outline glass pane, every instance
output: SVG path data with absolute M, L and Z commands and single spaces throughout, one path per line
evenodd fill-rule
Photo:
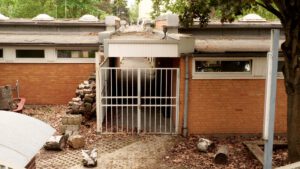
M 251 72 L 252 67 L 251 64 L 251 60 L 245 61 L 222 61 L 219 60 L 215 61 L 195 61 L 195 71 L 198 72 Z
M 278 65 L 277 72 L 282 72 L 282 69 L 284 65 L 284 61 L 278 61 Z
M 44 50 L 16 50 L 16 57 L 19 58 L 43 58 L 45 57 Z
M 0 49 L 0 58 L 3 58 L 3 49 Z
M 95 53 L 98 51 L 94 50 L 58 50 L 57 53 L 57 57 L 60 58 L 95 58 Z

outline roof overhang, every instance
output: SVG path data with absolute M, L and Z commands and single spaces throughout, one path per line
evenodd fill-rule
M 118 35 L 114 37 L 112 33 L 100 33 L 100 42 L 103 41 L 104 47 L 104 53 L 106 57 L 179 57 L 183 53 L 193 53 L 195 44 L 195 38 L 189 35 L 179 34 L 175 33 L 167 34 L 164 40 L 162 37 L 165 36 L 160 32 L 154 32 L 151 34 L 135 33 L 128 34 L 124 34 Z
M 179 57 L 179 52 L 178 41 L 172 40 L 124 40 L 106 39 L 104 42 L 104 47 L 105 45 L 104 51 L 106 56 L 111 57 Z

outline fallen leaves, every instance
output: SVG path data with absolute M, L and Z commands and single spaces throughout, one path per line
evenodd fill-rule
M 261 169 L 262 165 L 257 161 L 245 147 L 241 142 L 248 140 L 258 140 L 260 137 L 249 137 L 245 138 L 241 136 L 223 137 L 211 137 L 207 138 L 214 142 L 217 147 L 221 145 L 227 145 L 229 152 L 229 161 L 227 165 L 218 165 L 213 162 L 213 159 L 216 152 L 216 147 L 206 153 L 197 151 L 197 145 L 198 139 L 204 136 L 192 136 L 188 138 L 182 138 L 178 139 L 176 144 L 171 148 L 163 159 L 163 161 L 167 163 L 170 168 L 187 168 L 191 169 L 195 168 L 200 169 L 215 169 L 219 168 L 226 169 L 237 169 L 235 168 L 246 169 L 250 168 L 253 169 Z M 287 153 L 286 152 L 287 150 L 282 149 L 274 151 L 274 162 L 276 166 L 281 166 L 286 164 Z

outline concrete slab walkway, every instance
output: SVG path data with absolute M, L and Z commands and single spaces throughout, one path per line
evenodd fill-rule
M 168 135 L 169 136 L 148 136 L 137 142 L 136 142 L 110 153 L 104 153 L 99 155 L 97 169 L 153 169 L 160 168 L 160 161 L 168 148 L 168 147 L 172 145 L 172 141 L 173 137 Z M 72 169 L 84 169 L 83 165 L 77 165 L 79 166 L 72 167 Z

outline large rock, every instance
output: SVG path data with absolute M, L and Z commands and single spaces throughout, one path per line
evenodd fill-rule
M 60 131 L 63 135 L 66 131 L 66 130 L 73 131 L 79 131 L 80 127 L 80 125 L 61 125 L 60 130 Z
M 71 147 L 75 149 L 83 148 L 85 145 L 85 141 L 83 136 L 79 135 L 72 135 L 71 137 L 70 135 L 68 142 Z
M 73 114 L 71 115 L 66 115 L 62 117 L 62 124 L 65 125 L 81 125 L 82 119 L 82 115 L 80 114 Z
M 45 149 L 48 150 L 63 150 L 64 146 L 65 147 L 68 136 L 69 135 L 58 135 L 56 136 L 51 136 L 46 142 L 44 146 Z
M 197 144 L 197 147 L 199 151 L 203 152 L 207 152 L 211 146 L 212 147 L 214 145 L 212 141 L 209 140 L 204 138 L 200 138 Z

